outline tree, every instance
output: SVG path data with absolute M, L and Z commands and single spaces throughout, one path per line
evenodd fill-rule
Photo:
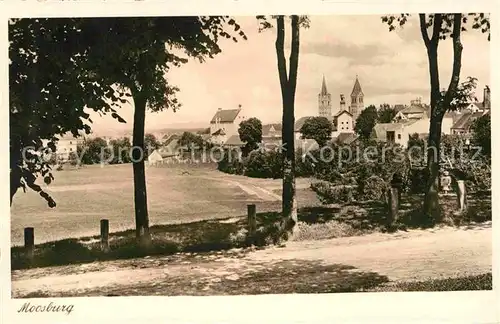
M 77 147 L 77 153 L 80 159 L 82 164 L 98 164 L 107 162 L 110 158 L 112 153 L 110 149 L 107 144 L 106 140 L 100 137 L 92 138 L 84 140 L 83 145 Z
M 109 162 L 112 164 L 131 163 L 131 150 L 132 148 L 129 137 L 124 137 L 120 139 L 114 139 L 110 141 L 110 148 L 112 151 L 112 160 Z
M 186 151 L 197 150 L 202 149 L 204 146 L 204 141 L 200 135 L 189 132 L 184 132 L 181 136 L 178 142 L 180 146 L 185 148 L 188 150 Z
M 276 241 L 287 238 L 289 234 L 294 232 L 298 221 L 297 216 L 297 207 L 295 183 L 295 154 L 294 131 L 295 116 L 294 116 L 298 66 L 300 41 L 300 27 L 309 27 L 309 19 L 305 16 L 292 15 L 290 19 L 291 23 L 291 38 L 289 71 L 287 72 L 285 53 L 285 17 L 282 15 L 272 17 L 276 20 L 276 26 L 277 32 L 275 46 L 277 57 L 277 63 L 282 99 L 282 106 L 283 110 L 282 119 L 282 123 L 283 173 L 282 208 L 282 220 L 279 226 Z M 261 24 L 260 30 L 273 27 L 271 23 L 263 16 L 257 16 Z
M 153 151 L 159 148 L 160 147 L 160 143 L 159 142 L 156 138 L 154 134 L 149 133 L 145 135 L 144 144 L 145 142 L 145 147 L 148 153 L 148 155 Z
M 482 116 L 475 120 L 472 126 L 473 134 L 472 138 L 472 142 L 480 147 L 481 147 L 481 153 L 487 157 L 491 157 L 491 118 L 490 113 Z
M 473 13 L 469 14 L 445 14 L 435 13 L 433 14 L 419 14 L 420 31 L 427 52 L 430 80 L 430 99 L 431 111 L 428 142 L 427 166 L 426 168 L 427 180 L 422 217 L 422 223 L 431 223 L 440 217 L 440 212 L 438 196 L 439 182 L 439 163 L 442 119 L 447 110 L 453 110 L 462 108 L 470 101 L 475 84 L 475 78 L 470 78 L 460 85 L 460 76 L 463 45 L 461 41 L 461 33 L 467 30 L 466 25 L 470 17 L 474 18 L 472 28 L 488 34 L 488 42 L 490 38 L 490 27 L 489 16 L 482 13 L 478 14 Z M 441 92 L 438 59 L 438 46 L 440 41 L 449 37 L 452 39 L 453 53 L 452 75 L 446 90 Z M 382 16 L 382 22 L 387 23 L 390 31 L 396 29 L 395 25 L 404 26 L 410 14 L 402 14 L 398 16 Z M 429 36 L 429 29 L 432 30 Z
M 362 111 L 356 120 L 354 131 L 360 136 L 360 138 L 365 140 L 370 138 L 374 127 L 377 121 L 378 116 L 376 107 L 373 105 L 369 105 L 366 109 L 362 110 Z
M 73 151 L 69 153 L 68 162 L 73 166 L 77 166 L 79 163 L 77 153 Z
M 258 148 L 260 143 L 262 142 L 262 124 L 260 120 L 254 117 L 248 119 L 241 122 L 238 131 L 240 140 L 245 143 L 243 150 L 243 154 L 246 156 L 250 152 Z
M 113 87 L 113 83 L 94 72 L 88 58 L 94 36 L 83 32 L 84 19 L 10 19 L 8 28 L 9 42 L 9 114 L 10 194 L 11 204 L 20 187 L 25 191 L 28 187 L 41 195 L 47 202 L 49 207 L 56 207 L 56 201 L 35 182 L 41 177 L 46 184 L 50 184 L 54 179 L 50 162 L 40 157 L 46 152 L 55 152 L 58 138 L 68 133 L 77 136 L 90 133 L 91 116 L 83 109 L 87 107 L 102 114 L 110 114 L 120 122 L 125 122 L 116 112 L 116 108 L 128 98 L 126 94 Z
M 16 82 L 25 84 L 24 88 L 17 91 L 11 100 L 11 106 L 17 109 L 45 107 L 56 100 L 56 120 L 44 110 L 28 118 L 19 118 L 19 127 L 25 127 L 33 120 L 36 128 L 42 119 L 50 118 L 55 126 L 43 133 L 22 134 L 27 137 L 32 136 L 37 145 L 41 138 L 50 138 L 68 128 L 76 134 L 79 129 L 90 130 L 90 126 L 83 123 L 88 119 L 82 109 L 87 106 L 97 111 L 109 112 L 121 122 L 125 122 L 113 109 L 128 101 L 125 97 L 132 97 L 134 104 L 133 145 L 134 198 L 136 222 L 136 235 L 140 244 L 146 244 L 150 241 L 144 161 L 144 125 L 146 108 L 154 112 L 167 108 L 176 109 L 181 105 L 174 96 L 178 88 L 168 83 L 165 75 L 171 67 L 185 64 L 190 57 L 203 61 L 221 52 L 218 42 L 220 37 L 238 40 L 235 36 L 230 35 L 225 29 L 231 30 L 246 40 L 245 35 L 233 18 L 217 16 L 187 17 L 109 18 L 43 19 L 20 19 L 9 34 L 19 42 L 9 53 L 16 63 L 15 77 L 11 82 L 16 87 Z M 27 168 L 30 176 L 26 179 L 22 168 L 26 163 L 18 156 L 13 156 L 17 164 L 11 162 L 11 179 L 16 190 L 23 185 L 14 181 L 24 176 L 29 186 L 38 192 L 42 188 L 34 186 L 37 174 L 46 175 L 45 169 L 36 168 L 40 165 L 35 163 Z M 11 146 L 11 151 L 18 152 L 25 144 L 19 139 L 20 148 Z M 33 67 L 32 62 L 38 63 L 41 56 L 43 64 Z M 57 97 L 47 101 L 43 97 Z M 187 56 L 179 56 L 180 51 Z M 27 94 L 33 94 L 33 99 Z M 26 43 L 28 37 L 28 49 Z
M 320 147 L 324 146 L 330 140 L 333 126 L 331 122 L 325 117 L 320 117 L 316 116 L 307 119 L 304 123 L 300 130 L 302 139 L 313 139 L 317 142 Z
M 390 123 L 396 115 L 396 110 L 393 108 L 388 104 L 382 104 L 379 109 L 378 111 L 378 115 L 377 119 L 379 123 Z

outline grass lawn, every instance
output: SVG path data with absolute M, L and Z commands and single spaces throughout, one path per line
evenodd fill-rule
M 99 219 L 108 219 L 110 223 L 110 231 L 114 232 L 129 229 L 135 226 L 133 198 L 133 181 L 132 164 L 107 166 L 86 166 L 78 170 L 54 171 L 55 180 L 47 189 L 57 202 L 56 208 L 49 208 L 41 197 L 32 191 L 18 192 L 15 197 L 11 209 L 11 245 L 23 244 L 23 227 L 35 227 L 35 244 L 74 237 L 91 236 L 99 233 Z M 256 203 L 259 211 L 273 211 L 281 209 L 281 202 L 272 195 L 280 186 L 280 179 L 252 179 L 244 177 L 228 175 L 217 171 L 213 165 L 172 165 L 161 167 L 150 167 L 146 168 L 148 204 L 151 225 L 184 223 L 202 220 L 232 217 L 246 214 L 247 204 Z M 299 205 L 308 206 L 320 204 L 311 190 L 299 190 L 298 197 Z M 306 180 L 298 179 L 298 185 L 307 186 Z M 266 190 L 272 194 L 267 194 L 260 189 Z
M 73 239 L 58 240 L 36 245 L 34 260 L 30 265 L 25 258 L 22 247 L 12 247 L 11 252 L 13 269 L 19 269 L 92 262 L 98 260 L 108 260 L 127 259 L 152 255 L 168 255 L 180 252 L 202 252 L 226 250 L 233 248 L 245 247 L 252 243 L 259 245 L 267 245 L 272 243 L 273 225 L 280 217 L 279 212 L 262 210 L 258 204 L 257 225 L 257 235 L 251 243 L 247 237 L 247 220 L 244 212 L 225 219 L 211 219 L 188 223 L 155 225 L 151 226 L 152 246 L 150 250 L 142 250 L 136 247 L 134 227 L 123 231 L 110 232 L 110 244 L 111 252 L 105 253 L 100 251 L 99 236 L 95 234 Z M 359 235 L 385 230 L 387 211 L 383 202 L 360 202 L 334 206 L 315 206 L 298 208 L 299 230 L 291 240 L 317 240 Z M 469 197 L 469 211 L 465 214 L 449 214 L 453 224 L 461 225 L 491 220 L 491 197 Z M 421 197 L 415 196 L 403 196 L 401 211 L 401 229 L 412 227 L 411 218 L 420 207 Z M 453 210 L 456 202 L 452 197 L 442 197 L 441 204 L 447 210 Z M 306 197 L 311 194 L 306 192 L 301 194 Z M 273 210 L 280 210 L 275 205 Z

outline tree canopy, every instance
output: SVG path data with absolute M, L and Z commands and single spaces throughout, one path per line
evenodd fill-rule
M 69 132 L 76 136 L 90 133 L 92 121 L 85 108 L 104 114 L 109 114 L 120 122 L 126 121 L 118 115 L 118 109 L 133 96 L 135 105 L 146 104 L 151 111 L 158 111 L 165 108 L 177 109 L 181 106 L 175 96 L 178 88 L 170 84 L 165 76 L 169 69 L 187 62 L 189 56 L 203 62 L 206 57 L 211 58 L 222 51 L 217 42 L 221 37 L 236 40 L 247 38 L 233 18 L 219 16 L 199 17 L 97 18 L 36 18 L 12 19 L 9 23 L 9 36 L 10 134 L 11 201 L 18 188 L 32 188 L 48 201 L 49 206 L 54 207 L 56 202 L 35 183 L 37 177 L 42 176 L 47 184 L 53 180 L 50 166 L 34 152 L 49 148 L 54 150 L 58 137 Z M 46 145 L 43 140 L 50 140 Z
M 390 123 L 396 115 L 396 110 L 388 104 L 382 104 L 379 109 L 378 111 L 378 115 L 377 119 L 379 123 Z
M 313 139 L 317 142 L 320 147 L 324 146 L 331 138 L 332 129 L 333 127 L 332 123 L 325 117 L 320 117 L 316 116 L 307 119 L 304 123 L 300 130 L 302 138 L 307 139 Z
M 257 118 L 253 117 L 243 121 L 239 124 L 238 133 L 241 141 L 245 143 L 244 152 L 246 155 L 253 150 L 257 149 L 259 145 L 262 141 L 262 122 Z
M 474 121 L 472 126 L 473 134 L 472 140 L 473 144 L 478 145 L 481 149 L 481 153 L 489 157 L 491 156 L 491 117 L 489 113 L 480 117 Z
M 369 105 L 366 109 L 362 110 L 360 114 L 356 120 L 355 126 L 355 130 L 358 135 L 363 139 L 369 139 L 372 133 L 374 127 L 377 122 L 378 117 L 377 108 L 373 105 Z

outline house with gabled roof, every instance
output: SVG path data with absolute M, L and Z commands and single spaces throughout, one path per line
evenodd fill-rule
M 405 122 L 413 120 L 417 120 L 425 118 L 429 118 L 428 110 L 426 106 L 415 104 L 413 104 L 409 106 L 404 108 L 397 112 L 394 118 L 393 119 L 394 122 Z
M 212 118 L 210 122 L 210 126 L 211 142 L 218 142 L 229 139 L 232 135 L 238 135 L 239 124 L 246 119 L 243 113 L 241 105 L 239 105 L 238 109 L 225 109 L 219 108 Z
M 490 110 L 486 110 L 482 111 L 472 112 L 467 112 L 463 113 L 461 117 L 455 122 L 451 128 L 451 130 L 452 134 L 459 135 L 470 135 L 473 124 L 476 119 L 484 115 L 490 114 Z
M 271 124 L 264 124 L 262 127 L 262 143 L 266 145 L 281 145 L 282 135 L 282 125 L 279 123 L 273 123 Z

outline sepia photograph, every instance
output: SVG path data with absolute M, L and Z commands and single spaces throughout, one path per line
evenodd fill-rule
M 69 297 L 210 296 L 366 293 L 488 291 L 493 290 L 491 96 L 490 13 L 424 13 L 294 15 L 29 17 L 8 19 L 8 48 L 10 196 L 10 240 L 11 298 L 21 300 L 16 313 L 57 312 L 71 314 L 74 306 L 53 298 Z

